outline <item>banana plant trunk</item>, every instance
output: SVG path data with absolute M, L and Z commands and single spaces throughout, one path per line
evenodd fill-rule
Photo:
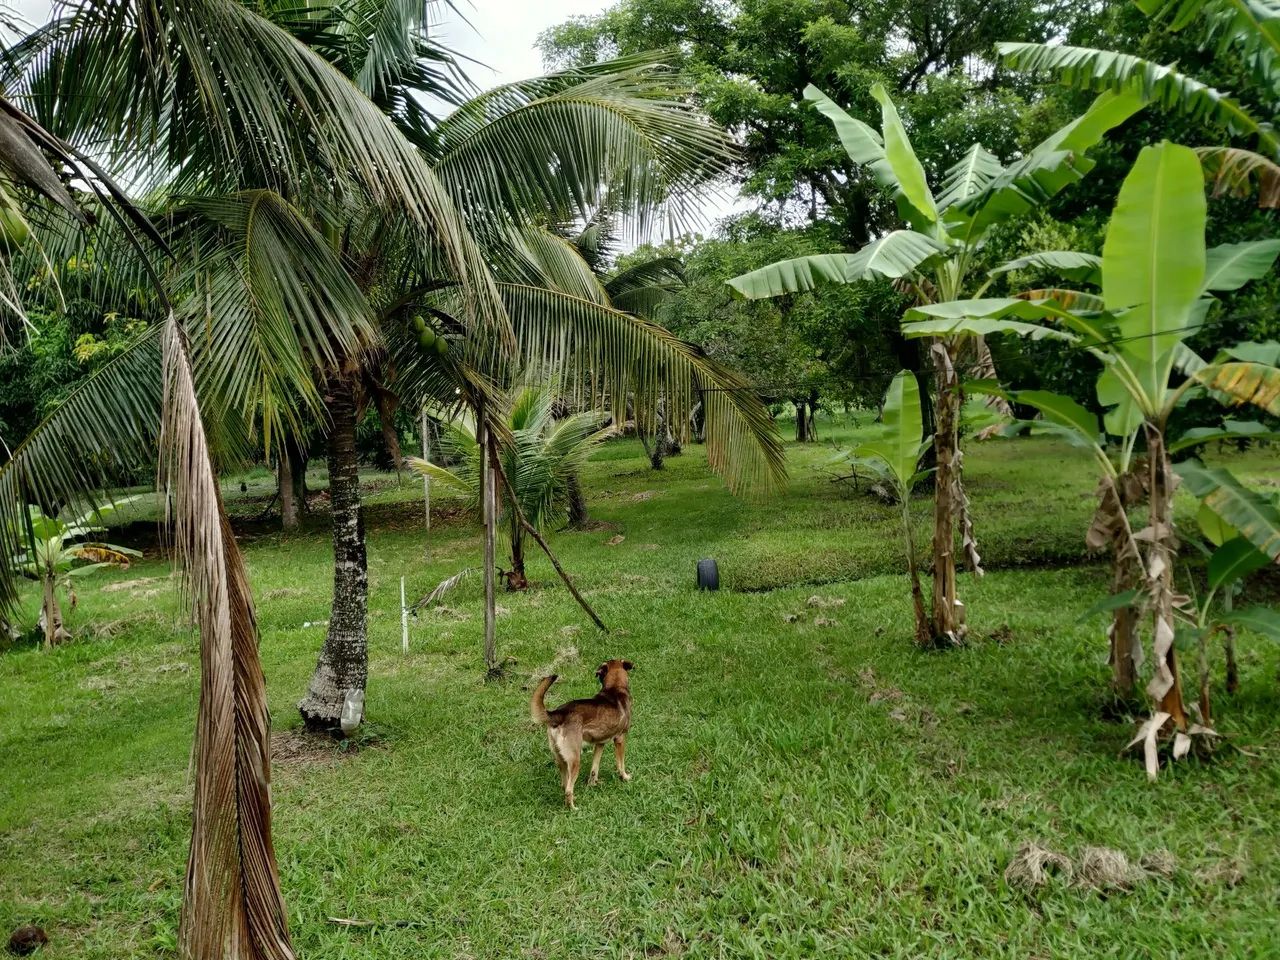
M 933 345 L 937 399 L 935 411 L 936 419 L 933 448 L 936 456 L 933 547 L 932 624 L 935 644 L 952 645 L 962 642 L 965 630 L 964 609 L 957 595 L 957 567 L 955 553 L 955 534 L 961 505 L 958 497 L 959 471 L 958 426 L 961 400 L 958 380 L 950 349 L 941 340 Z
M 343 705 L 349 694 L 365 691 L 368 669 L 367 627 L 368 578 L 366 545 L 359 488 L 356 442 L 356 405 L 352 381 L 339 374 L 330 377 L 326 398 L 330 422 L 327 453 L 335 564 L 333 601 L 327 635 L 305 698 L 297 705 L 308 731 L 339 732 Z
M 934 633 L 932 624 L 925 607 L 910 509 L 910 491 L 904 488 L 900 493 L 904 534 L 915 624 L 915 643 L 922 648 L 931 645 Z
M 1176 480 L 1164 440 L 1163 429 L 1149 422 L 1145 427 L 1149 459 L 1149 521 L 1151 544 L 1146 569 L 1153 610 L 1154 629 L 1153 650 L 1154 654 L 1153 675 L 1147 691 L 1158 704 L 1158 710 L 1168 714 L 1177 730 L 1185 732 L 1188 727 L 1188 717 L 1183 699 L 1175 646 L 1173 576 L 1177 545 L 1173 521 L 1173 498 Z

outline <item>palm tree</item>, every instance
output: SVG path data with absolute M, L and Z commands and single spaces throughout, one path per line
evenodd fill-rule
M 180 943 L 184 957 L 224 957 L 230 943 L 240 957 L 293 958 L 271 836 L 269 723 L 253 605 L 244 565 L 225 515 L 195 390 L 190 349 L 172 308 L 161 330 L 159 355 L 138 351 L 127 362 L 160 361 L 160 424 L 144 417 L 141 431 L 132 393 L 111 396 L 112 407 L 95 409 L 94 390 L 81 391 L 64 405 L 79 422 L 93 424 L 95 414 L 107 413 L 123 431 L 83 432 L 71 446 L 56 428 L 39 431 L 14 451 L 0 476 L 4 575 L 0 580 L 0 600 L 8 607 L 16 600 L 12 578 L 18 534 L 11 511 L 34 499 L 68 500 L 104 489 L 110 478 L 111 452 L 151 452 L 158 438 L 158 487 L 166 492 L 173 547 L 183 569 L 200 638 L 201 686 L 196 735 L 196 780 L 191 848 L 184 894 Z M 88 226 L 94 218 L 61 182 L 64 174 L 88 187 L 96 204 L 141 247 L 129 225 L 157 240 L 153 228 L 125 198 L 120 188 L 87 156 L 48 132 L 5 99 L 0 97 L 0 158 L 15 181 L 71 216 L 76 226 Z M 167 307 L 164 289 L 152 272 L 158 300 Z
M 153 190 L 196 193 L 175 212 L 173 224 L 192 267 L 179 277 L 185 321 L 215 331 L 197 343 L 196 381 L 209 402 L 229 414 L 217 449 L 231 459 L 259 444 L 272 449 L 318 411 L 328 420 L 335 547 L 335 609 L 311 692 L 301 708 L 316 726 L 334 727 L 347 689 L 364 687 L 366 666 L 364 547 L 352 440 L 356 407 L 369 398 L 387 412 L 398 398 L 462 400 L 498 412 L 500 388 L 528 365 L 552 366 L 581 387 L 591 378 L 591 396 L 637 397 L 647 410 L 656 394 L 691 407 L 700 383 L 730 384 L 728 375 L 664 332 L 576 291 L 553 288 L 506 262 L 502 283 L 494 284 L 481 259 L 503 260 L 507 239 L 535 203 L 567 220 L 620 183 L 638 222 L 663 195 L 678 195 L 719 168 L 721 136 L 690 111 L 669 73 L 645 58 L 508 86 L 477 98 L 429 130 L 411 120 L 411 107 L 383 117 L 329 64 L 290 35 L 349 38 L 342 67 L 385 104 L 405 104 L 406 84 L 421 82 L 421 22 L 403 5 L 385 4 L 387 30 L 363 31 L 342 24 L 368 16 L 369 4 L 265 11 L 282 19 L 275 25 L 227 0 L 163 7 L 165 54 L 144 83 L 133 60 L 119 71 L 78 68 L 140 40 L 134 27 L 158 11 L 125 3 L 82 3 L 69 17 L 29 38 L 16 52 L 14 86 L 75 134 L 113 136 L 155 156 Z M 781 475 L 782 460 L 759 402 L 735 388 L 708 405 L 713 465 L 728 471 L 732 485 L 765 484 Z M 283 93 L 253 81 L 218 85 L 225 99 L 207 124 L 175 122 L 211 108 L 187 77 L 228 76 L 236 63 L 245 72 L 288 77 Z M 443 324 L 455 346 L 446 359 L 425 359 L 409 347 L 408 322 L 418 314 Z M 135 354 L 103 370 L 86 392 L 107 393 L 136 358 Z M 340 115 L 350 121 L 324 149 L 307 153 L 305 128 L 323 140 Z M 263 129 L 279 140 L 282 164 L 259 163 Z M 431 165 L 394 129 L 397 122 L 430 150 Z M 316 112 L 323 97 L 338 102 L 335 110 Z M 380 165 L 395 171 L 384 183 L 374 174 Z M 281 113 L 301 114 L 294 130 Z M 135 351 L 155 350 L 144 336 Z M 395 392 L 386 372 L 397 369 Z
M 599 428 L 599 415 L 587 412 L 555 417 L 556 397 L 551 391 L 528 387 L 518 393 L 504 427 L 511 439 L 501 447 L 501 469 L 509 485 L 500 498 L 505 516 L 499 519 L 509 535 L 511 571 L 506 574 L 508 589 L 515 591 L 526 589 L 525 532 L 521 518 L 540 532 L 567 518 L 571 505 L 570 484 L 599 445 L 615 431 L 611 427 Z M 410 469 L 440 482 L 442 486 L 464 496 L 469 508 L 478 514 L 482 508 L 482 455 L 475 425 L 464 424 L 447 429 L 441 437 L 441 447 L 451 459 L 461 461 L 456 469 L 446 469 L 418 458 L 409 458 Z

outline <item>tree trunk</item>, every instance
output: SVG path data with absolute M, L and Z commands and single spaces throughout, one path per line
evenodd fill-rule
M 1176 652 L 1174 647 L 1173 580 L 1173 566 L 1176 554 L 1176 541 L 1173 524 L 1173 496 L 1176 483 L 1162 430 L 1148 423 L 1145 427 L 1150 464 L 1149 521 L 1152 535 L 1149 560 L 1146 565 L 1152 597 L 1154 628 L 1154 674 L 1148 686 L 1148 693 L 1157 701 L 1159 710 L 1169 714 L 1177 730 L 1185 732 L 1188 726 L 1188 718 L 1183 700 Z
M 1224 625 L 1222 629 L 1222 637 L 1226 662 L 1226 692 L 1233 695 L 1239 691 L 1239 676 L 1235 650 L 1235 628 L 1231 625 Z
M 528 588 L 528 583 L 525 566 L 525 559 L 523 537 L 523 531 L 518 519 L 512 510 L 511 527 L 511 558 L 512 568 L 507 577 L 508 590 L 514 592 L 522 591 Z
M 660 470 L 664 469 L 665 454 L 662 442 L 655 433 L 654 443 L 651 445 L 646 435 L 642 432 L 637 432 L 653 470 Z
M 296 530 L 300 525 L 300 519 L 298 505 L 295 496 L 294 481 L 290 459 L 287 455 L 282 453 L 278 458 L 277 470 L 278 490 L 281 508 L 282 524 L 282 529 L 286 531 Z
M 802 443 L 807 442 L 809 438 L 809 433 L 806 415 L 806 405 L 804 399 L 794 399 L 793 403 L 796 413 L 796 443 Z
M 1112 692 L 1117 699 L 1126 701 L 1132 699 L 1136 685 L 1137 670 L 1132 650 L 1138 639 L 1138 621 L 1137 612 L 1131 605 L 1114 610 L 1110 632 L 1110 663 L 1112 667 Z M 1113 575 L 1112 594 L 1124 592 L 1134 587 L 1133 578 L 1121 569 L 1115 569 Z
M 932 618 L 935 642 L 941 645 L 961 643 L 964 635 L 964 609 L 957 595 L 955 547 L 955 535 L 959 505 L 957 496 L 958 454 L 959 385 L 950 355 L 943 343 L 938 341 L 935 349 L 936 393 L 936 427 L 933 446 L 936 456 L 934 503 Z
M 481 489 L 484 529 L 484 644 L 483 651 L 487 678 L 500 676 L 496 647 L 496 544 L 497 500 L 496 476 L 493 463 L 493 451 L 482 400 L 477 411 L 477 428 L 481 450 Z
M 42 608 L 44 632 L 44 649 L 49 649 L 58 644 L 66 637 L 61 610 L 56 594 L 56 580 L 50 576 L 46 576 L 43 581 L 43 595 Z
M 807 439 L 810 441 L 818 441 L 816 429 L 816 417 L 819 394 L 816 389 L 811 389 L 807 399 L 808 415 L 808 434 Z
M 924 603 L 910 510 L 910 490 L 905 488 L 900 491 L 904 537 L 911 588 L 915 626 L 915 643 L 922 648 L 931 645 L 934 633 L 932 624 L 929 619 Z
M 585 529 L 589 521 L 587 505 L 578 473 L 574 471 L 569 474 L 566 484 L 568 503 L 568 526 L 573 529 Z
M 301 516 L 307 509 L 306 469 L 308 460 L 305 453 L 296 439 L 290 436 L 285 441 L 278 458 L 278 491 L 281 505 L 282 527 L 286 531 L 299 529 Z
M 366 545 L 360 498 L 356 444 L 356 410 L 351 381 L 336 375 L 329 380 L 327 401 L 330 423 L 328 442 L 328 470 L 335 565 L 333 598 L 327 636 L 305 698 L 297 705 L 307 730 L 339 732 L 343 703 L 350 692 L 366 690 L 368 666 L 367 645 L 367 612 L 368 590 Z

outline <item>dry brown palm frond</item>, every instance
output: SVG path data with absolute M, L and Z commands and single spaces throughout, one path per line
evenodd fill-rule
M 199 411 L 185 339 L 174 315 L 169 315 L 163 339 L 164 418 L 161 429 L 158 489 L 165 491 L 176 556 L 182 565 L 200 635 L 201 683 L 196 736 L 196 777 L 192 838 L 179 940 L 181 954 L 192 960 L 293 960 L 271 838 L 269 724 L 264 680 L 258 655 L 258 634 L 247 575 L 224 510 Z

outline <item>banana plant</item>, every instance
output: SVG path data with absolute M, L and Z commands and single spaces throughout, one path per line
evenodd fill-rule
M 848 155 L 894 195 L 904 225 L 853 253 L 816 255 L 782 261 L 729 280 L 730 286 L 742 297 L 753 299 L 805 292 L 829 283 L 852 283 L 879 277 L 893 280 L 921 305 L 980 295 L 993 280 L 979 269 L 984 244 L 992 228 L 1037 208 L 1087 173 L 1094 163 L 1085 155 L 1107 132 L 1138 112 L 1146 102 L 1140 92 L 1129 90 L 1102 93 L 1084 113 L 1007 167 L 979 144 L 972 145 L 948 171 L 935 194 L 911 145 L 905 125 L 884 88 L 877 83 L 870 91 L 881 107 L 881 131 L 846 113 L 826 94 L 810 85 L 804 96 L 831 121 Z M 961 369 L 992 367 L 982 333 L 959 329 L 932 338 L 929 351 L 937 398 L 933 445 L 937 462 L 934 504 L 932 622 L 940 646 L 963 640 L 965 611 L 957 594 L 955 544 L 958 530 L 969 568 L 978 576 L 982 570 L 962 479 L 963 458 L 959 445 L 960 412 L 964 404 Z
M 1140 544 L 1142 592 L 1153 616 L 1153 675 L 1147 689 L 1156 707 L 1141 736 L 1150 757 L 1161 730 L 1170 723 L 1178 736 L 1203 731 L 1203 724 L 1193 724 L 1183 701 L 1175 647 L 1175 596 L 1173 588 L 1177 544 L 1171 507 L 1178 477 L 1173 468 L 1167 427 L 1174 410 L 1197 393 L 1206 393 L 1232 405 L 1253 404 L 1274 415 L 1280 414 L 1280 374 L 1271 345 L 1241 345 L 1205 363 L 1184 342 L 1203 326 L 1215 291 L 1234 289 L 1270 270 L 1279 250 L 1273 241 L 1257 241 L 1248 251 L 1205 248 L 1206 205 L 1199 159 L 1193 150 L 1167 142 L 1144 148 L 1124 181 L 1108 227 L 1101 260 L 1101 311 L 1069 310 L 1053 299 L 970 299 L 911 308 L 904 330 L 911 337 L 950 336 L 961 330 L 984 335 L 1000 333 L 1058 340 L 1066 348 L 1087 350 L 1104 364 L 1096 386 L 1107 433 L 1121 438 L 1138 431 L 1147 448 L 1148 525 L 1133 536 Z M 1280 533 L 1274 536 L 1261 523 L 1241 532 L 1273 561 L 1280 557 Z M 1175 735 L 1175 755 L 1186 752 Z
M 915 623 L 915 639 L 918 646 L 928 647 L 937 633 L 925 608 L 910 508 L 910 495 L 914 486 L 928 471 L 918 471 L 918 463 L 933 438 L 922 436 L 923 428 L 920 392 L 914 373 L 903 369 L 892 380 L 884 398 L 882 415 L 883 433 L 878 439 L 860 444 L 853 452 L 854 462 L 869 467 L 892 487 L 900 507 L 903 527 L 903 541 L 910 579 Z
M 1206 542 L 1192 541 L 1207 557 L 1206 585 L 1203 594 L 1197 593 L 1192 582 L 1190 602 L 1183 605 L 1181 630 L 1185 638 L 1195 643 L 1199 651 L 1199 711 L 1207 725 L 1211 716 L 1208 651 L 1214 637 L 1221 634 L 1226 660 L 1226 689 L 1229 694 L 1237 691 L 1239 682 L 1235 651 L 1236 627 L 1242 626 L 1273 640 L 1280 640 L 1280 613 L 1262 605 L 1235 609 L 1235 598 L 1242 592 L 1245 579 L 1252 573 L 1268 566 L 1271 559 L 1207 503 L 1202 504 L 1197 515 L 1197 524 Z M 1234 506 L 1248 505 L 1245 522 L 1256 523 L 1259 517 L 1266 517 L 1273 529 L 1280 531 L 1280 503 L 1239 485 L 1230 475 L 1211 477 L 1211 468 L 1189 461 L 1176 468 L 1191 489 L 1206 489 L 1219 500 L 1229 496 Z
M 24 576 L 40 582 L 42 591 L 41 618 L 45 650 L 71 638 L 64 625 L 59 593 L 64 591 L 72 608 L 76 605 L 74 580 L 96 570 L 111 566 L 128 567 L 130 559 L 142 556 L 136 549 L 86 539 L 87 535 L 106 531 L 101 522 L 104 516 L 125 500 L 81 515 L 64 517 L 46 515 L 37 505 L 30 505 L 26 523 L 26 548 L 14 556 L 13 564 Z

